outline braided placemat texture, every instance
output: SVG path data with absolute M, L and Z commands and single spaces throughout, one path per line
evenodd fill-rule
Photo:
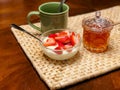
M 72 58 L 68 60 L 62 61 L 53 60 L 44 55 L 41 48 L 39 41 L 28 35 L 27 34 L 12 28 L 11 29 L 15 36 L 18 42 L 22 48 L 26 55 L 27 55 L 33 66 L 36 70 L 40 76 L 46 83 L 49 87 L 51 89 L 58 89 L 77 83 L 103 74 L 116 69 L 120 68 L 120 25 L 116 25 L 118 26 L 114 26 L 114 28 L 111 32 L 110 41 L 109 47 L 107 51 L 103 53 L 97 53 L 99 54 L 88 52 L 83 46 L 81 42 L 81 44 L 79 52 Z M 90 13 L 88 13 L 86 14 L 69 17 L 68 28 L 69 28 L 80 33 L 82 38 L 82 34 L 83 30 L 81 25 L 83 18 L 90 16 L 92 16 L 96 13 L 94 12 Z M 101 11 L 103 17 L 107 17 L 116 22 L 119 22 L 120 20 L 120 6 L 115 6 L 110 8 L 102 10 Z M 36 35 L 40 33 L 38 31 L 33 29 L 28 25 L 21 25 L 21 27 Z M 38 23 L 34 23 L 38 26 L 41 25 Z

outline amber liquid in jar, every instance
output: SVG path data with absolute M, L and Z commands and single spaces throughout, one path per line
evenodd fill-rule
M 104 28 L 100 25 L 98 25 L 94 23 L 94 24 L 89 25 L 91 26 L 83 24 L 83 30 L 84 28 L 83 35 L 83 44 L 86 49 L 92 52 L 94 52 L 98 53 L 106 51 L 108 47 L 108 43 L 111 29 L 112 29 L 112 27 L 108 27 Z

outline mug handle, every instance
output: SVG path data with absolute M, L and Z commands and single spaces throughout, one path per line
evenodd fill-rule
M 32 15 L 37 15 L 38 17 L 40 13 L 37 11 L 32 11 L 28 13 L 27 17 L 27 21 L 30 26 L 35 29 L 39 31 L 41 31 L 41 28 L 33 24 L 32 24 L 30 20 Z

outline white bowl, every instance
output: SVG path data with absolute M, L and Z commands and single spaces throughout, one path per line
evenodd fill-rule
M 78 34 L 79 33 L 74 32 L 75 34 L 75 38 L 76 36 L 78 40 L 78 42 L 71 48 L 63 50 L 56 50 L 52 48 L 52 45 L 51 48 L 49 48 L 45 46 L 42 44 L 42 49 L 45 55 L 46 55 L 52 59 L 57 60 L 64 60 L 69 59 L 74 56 L 75 56 L 75 54 L 79 51 L 80 43 L 80 38 L 77 37 Z M 68 29 L 53 29 L 55 30 L 50 30 L 45 32 L 41 35 L 41 39 L 44 43 L 45 38 L 48 37 L 49 34 L 57 33 L 62 31 L 66 31 L 67 30 L 68 31 Z M 55 52 L 62 52 L 62 54 L 59 54 Z M 73 32 L 74 31 L 70 31 L 68 32 Z

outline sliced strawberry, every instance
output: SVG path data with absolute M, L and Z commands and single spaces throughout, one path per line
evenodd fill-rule
M 72 47 L 74 47 L 70 44 L 66 44 L 65 46 L 64 44 L 64 49 L 68 51 L 69 52 L 73 51 L 72 50 Z
M 59 36 L 69 36 L 69 31 L 63 31 L 59 33 Z
M 72 33 L 70 34 L 75 36 L 75 32 L 70 32 Z
M 73 47 L 73 46 L 69 44 L 65 44 L 67 45 L 64 45 L 64 49 L 69 49 Z
M 47 37 L 51 38 L 55 38 L 57 35 L 58 34 L 51 34 Z
M 51 46 L 56 45 L 56 42 L 54 38 L 49 38 L 44 42 L 44 46 Z
M 58 54 L 62 54 L 61 47 L 57 46 L 59 47 L 56 47 L 54 52 Z
M 73 31 L 70 37 L 72 46 L 73 44 L 73 47 L 76 43 L 76 39 L 75 34 Z
M 63 43 L 58 41 L 57 43 L 59 48 L 60 47 L 63 48 L 64 46 L 64 44 Z
M 55 37 L 55 40 L 63 43 L 67 43 L 70 42 L 70 38 L 67 36 L 59 36 Z

